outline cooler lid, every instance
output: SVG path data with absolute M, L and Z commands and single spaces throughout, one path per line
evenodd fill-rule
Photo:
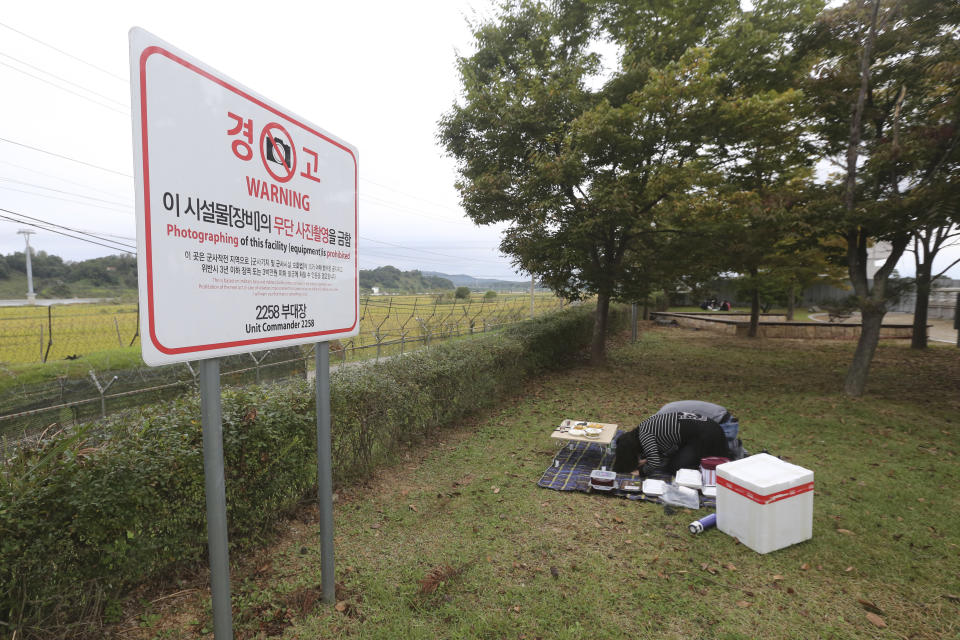
M 784 461 L 774 456 L 764 453 L 760 453 L 740 460 L 721 464 L 716 469 L 718 477 L 722 478 L 760 495 L 767 495 L 813 481 L 813 471 Z

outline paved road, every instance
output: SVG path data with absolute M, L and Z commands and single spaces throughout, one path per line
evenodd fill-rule
M 26 299 L 0 300 L 0 307 L 29 306 L 45 306 L 71 304 L 98 303 L 103 303 L 112 301 L 112 299 L 102 298 L 80 299 L 76 297 L 71 299 L 38 299 L 31 305 Z
M 928 339 L 932 341 L 957 344 L 957 330 L 953 328 L 953 319 L 930 318 L 928 322 Z M 900 312 L 888 312 L 884 318 L 884 324 L 903 324 L 912 325 L 914 318 L 912 314 Z M 816 321 L 827 322 L 827 313 L 811 314 L 810 318 Z M 860 324 L 860 318 L 859 313 L 855 313 L 844 322 L 850 324 Z

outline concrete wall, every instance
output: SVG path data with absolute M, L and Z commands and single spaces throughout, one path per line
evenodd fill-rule
M 784 315 L 761 315 L 758 327 L 758 337 L 773 338 L 835 340 L 855 340 L 859 338 L 861 326 L 857 324 L 824 323 L 810 322 L 786 322 Z M 707 330 L 727 335 L 746 337 L 749 331 L 749 316 L 724 314 L 720 317 L 707 314 L 687 314 L 663 312 L 655 312 L 650 315 L 663 321 L 673 320 L 681 327 Z M 881 327 L 880 339 L 910 339 L 912 334 L 912 325 L 898 324 L 886 324 Z

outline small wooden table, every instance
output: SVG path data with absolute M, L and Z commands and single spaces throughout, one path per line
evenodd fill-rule
M 555 428 L 551 435 L 552 438 L 563 441 L 591 442 L 600 444 L 609 448 L 612 443 L 618 429 L 618 424 L 613 424 L 597 423 L 588 421 L 564 419 L 561 423 L 559 427 Z M 602 432 L 596 437 L 589 437 L 570 434 L 568 428 L 579 422 L 587 422 L 592 426 L 596 426 L 602 428 Z

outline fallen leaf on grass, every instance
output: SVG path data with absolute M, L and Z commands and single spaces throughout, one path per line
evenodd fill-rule
M 805 571 L 809 570 L 810 567 L 808 563 L 803 563 L 800 568 L 801 570 Z
M 943 597 L 954 602 L 960 602 L 960 596 L 952 594 L 944 594 Z
M 751 607 L 752 603 L 746 601 L 740 600 L 742 601 L 737 601 L 736 604 L 737 606 L 742 608 L 746 608 Z
M 341 613 L 345 611 L 347 607 L 347 603 L 344 601 L 340 601 L 335 604 L 335 608 L 338 612 L 342 612 Z
M 408 505 L 411 511 L 418 512 L 418 510 L 416 506 L 413 504 L 409 504 L 411 505 Z
M 382 524 L 378 523 L 373 523 L 375 524 L 371 524 L 370 527 L 372 529 L 377 529 L 381 528 Z
M 876 614 L 883 614 L 883 611 L 875 604 L 871 602 L 861 598 L 857 598 L 857 602 L 866 610 Z
M 784 580 L 784 576 L 779 574 L 776 574 L 772 576 L 772 579 L 775 581 Z
M 460 570 L 448 565 L 439 565 L 434 567 L 427 573 L 423 579 L 419 581 L 421 594 L 429 594 L 433 593 L 438 589 L 440 585 L 459 574 Z
M 879 616 L 873 613 L 868 612 L 866 615 L 867 619 L 874 625 L 879 628 L 885 628 L 888 626 L 883 619 Z
M 854 535 L 856 534 L 852 531 L 847 529 L 841 528 L 839 528 L 835 530 L 839 533 L 850 535 Z
M 849 572 L 853 571 L 854 567 L 853 566 L 849 566 L 843 571 L 848 572 Z
M 725 566 L 728 570 L 732 571 L 736 571 L 737 570 L 736 566 L 731 563 L 727 563 Z
M 500 492 L 500 488 L 495 486 L 493 488 L 492 486 L 492 491 L 494 494 L 498 494 Z

